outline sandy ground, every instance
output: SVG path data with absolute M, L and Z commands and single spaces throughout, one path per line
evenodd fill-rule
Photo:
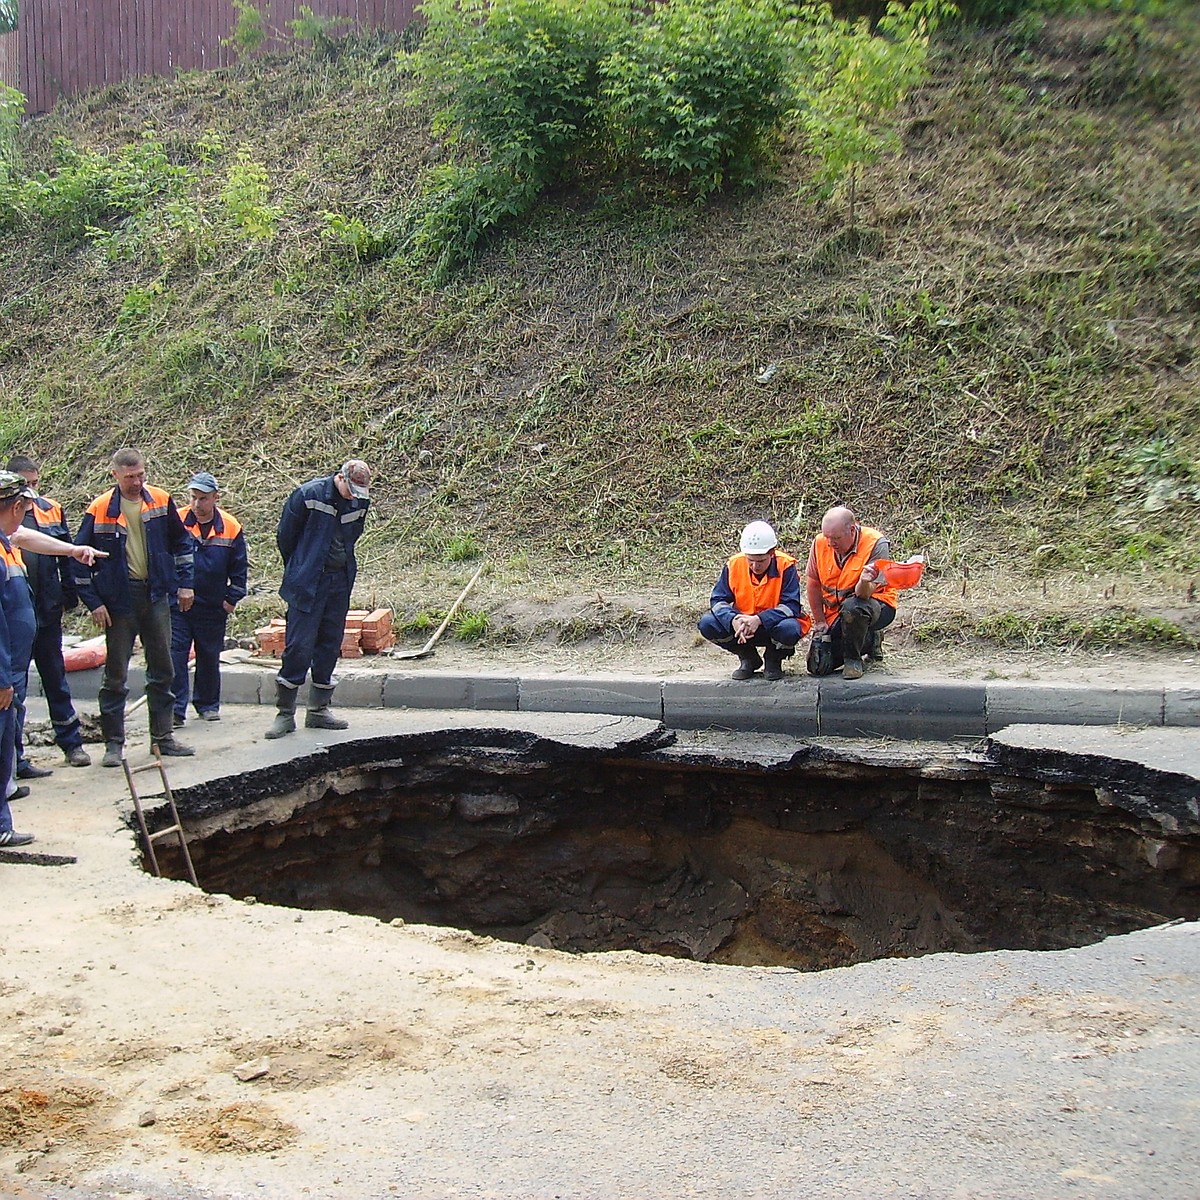
M 15 811 L 45 860 L 0 863 L 6 918 L 0 959 L 0 1194 L 40 1197 L 348 1197 L 1121 1197 L 1196 1199 L 1200 1139 L 1200 924 L 1167 926 L 1067 952 L 942 955 L 815 973 L 703 965 L 622 953 L 575 957 L 445 930 L 245 903 L 146 876 L 137 865 L 123 776 L 113 770 L 57 768 Z M 228 710 L 220 725 L 188 725 L 198 757 L 179 767 L 178 783 L 227 772 L 240 755 L 260 753 L 265 710 Z M 1185 654 L 1139 664 L 1076 663 L 1125 683 L 1197 674 Z M 354 711 L 352 735 L 481 716 Z M 652 670 L 681 656 L 678 645 L 637 659 L 584 649 L 592 668 Z M 707 647 L 682 648 L 700 674 L 727 665 Z M 537 653 L 545 670 L 579 670 L 572 654 Z M 455 670 L 468 649 L 449 644 L 430 661 Z M 1043 665 L 1006 662 L 972 670 L 1038 671 Z M 285 744 L 299 753 L 317 736 L 302 731 Z M 249 1063 L 266 1072 L 243 1082 L 236 1071 Z M 906 669 L 899 652 L 886 669 Z

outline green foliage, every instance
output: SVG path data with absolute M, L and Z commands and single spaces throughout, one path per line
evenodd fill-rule
M 395 240 L 389 233 L 372 229 L 358 217 L 350 217 L 338 212 L 324 211 L 322 215 L 323 225 L 321 236 L 323 240 L 350 254 L 356 262 L 369 262 L 384 256 L 394 250 Z
M 790 100 L 787 84 L 791 53 L 781 34 L 781 12 L 774 0 L 677 0 L 652 8 L 601 64 L 605 101 L 619 156 L 661 169 L 702 197 L 723 187 L 755 182 L 772 149 Z
M 0 34 L 12 32 L 18 28 L 18 0 L 0 0 Z
M 231 0 L 237 16 L 230 37 L 221 40 L 223 45 L 234 47 L 239 54 L 251 54 L 260 49 L 266 40 L 267 31 L 263 12 L 247 0 Z
M 266 167 L 253 158 L 248 148 L 243 147 L 238 152 L 235 160 L 229 167 L 226 183 L 221 192 L 221 199 L 231 220 L 252 239 L 268 239 L 272 237 L 280 214 L 279 209 L 269 204 L 270 184 Z
M 6 184 L 19 167 L 19 156 L 17 150 L 17 138 L 25 105 L 25 96 L 19 91 L 0 82 L 0 185 Z
M 464 610 L 454 621 L 454 634 L 461 641 L 477 641 L 483 638 L 489 631 L 491 624 L 488 614 L 484 611 Z
M 193 178 L 188 168 L 171 164 L 161 142 L 149 132 L 143 138 L 113 155 L 101 150 L 81 151 L 60 137 L 54 144 L 59 169 L 54 173 L 40 172 L 26 178 L 11 180 L 0 189 L 0 227 L 35 226 L 60 243 L 75 244 L 86 235 L 101 237 L 127 219 L 145 218 L 160 201 L 182 195 Z
M 466 533 L 454 535 L 447 543 L 444 554 L 445 560 L 449 562 L 464 562 L 478 558 L 481 553 L 481 549 L 475 536 L 471 531 Z
M 317 53 L 328 55 L 336 50 L 338 42 L 337 33 L 342 30 L 350 23 L 348 18 L 332 18 L 316 15 L 309 6 L 301 5 L 298 11 L 300 16 L 286 23 L 294 40 L 311 42 Z
M 795 116 L 810 151 L 820 160 L 817 182 L 827 195 L 838 182 L 847 178 L 850 188 L 850 224 L 854 225 L 856 185 L 860 171 L 900 145 L 894 128 L 888 118 L 910 90 L 925 77 L 930 34 L 941 21 L 958 10 L 942 0 L 916 0 L 907 7 L 890 0 L 885 14 L 872 29 L 865 18 L 851 24 L 834 19 L 827 4 L 817 9 L 812 24 L 802 25 L 798 32 L 804 51 L 804 75 L 798 82 Z
M 1200 501 L 1200 465 L 1178 449 L 1173 439 L 1166 437 L 1158 437 L 1126 454 L 1127 473 L 1134 487 L 1141 497 L 1141 505 L 1145 510 L 1153 512 L 1160 511 L 1175 503 Z

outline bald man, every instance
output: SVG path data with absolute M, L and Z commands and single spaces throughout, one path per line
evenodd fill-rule
M 813 541 L 806 568 L 806 594 L 809 610 L 813 615 L 813 638 L 807 665 L 811 675 L 828 675 L 841 666 L 845 680 L 861 679 L 867 657 L 881 658 L 881 633 L 895 618 L 897 592 L 884 581 L 873 564 L 892 557 L 887 538 L 876 529 L 860 524 L 853 511 L 843 505 L 829 509 L 823 517 L 820 534 Z M 832 656 L 818 654 L 821 639 L 828 636 Z

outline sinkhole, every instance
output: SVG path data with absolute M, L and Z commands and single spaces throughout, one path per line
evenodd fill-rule
M 632 950 L 720 963 L 820 969 L 884 957 L 1000 949 L 1061 949 L 1200 913 L 1200 838 L 1194 788 L 1174 775 L 999 761 L 990 742 L 985 750 L 919 743 L 792 742 L 670 734 L 661 730 L 637 744 L 590 750 L 517 733 L 462 733 L 374 739 L 330 748 L 316 756 L 176 792 L 199 879 L 204 890 L 299 909 L 325 909 L 462 929 L 514 942 L 569 951 Z M 165 838 L 157 849 L 164 873 L 184 878 L 182 859 Z M 167 822 L 163 810 L 153 810 L 152 825 Z

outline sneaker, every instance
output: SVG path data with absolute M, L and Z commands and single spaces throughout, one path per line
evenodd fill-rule
M 742 681 L 751 679 L 762 666 L 762 659 L 756 649 L 748 653 L 739 653 L 739 667 L 733 671 L 731 676 L 733 680 Z
M 52 769 L 42 768 L 35 765 L 31 762 L 26 761 L 18 765 L 16 772 L 16 777 L 20 779 L 31 779 L 44 778 L 53 774 Z
M 206 710 L 198 714 L 201 720 L 208 722 L 216 722 L 221 720 L 220 713 L 216 710 Z
M 10 801 L 24 799 L 30 795 L 30 788 L 26 786 L 18 786 L 8 795 L 7 800 Z
M 123 743 L 110 742 L 106 744 L 106 749 L 101 762 L 102 767 L 108 768 L 112 768 L 121 766 L 123 759 Z
M 0 834 L 0 847 L 15 847 L 27 845 L 31 843 L 35 840 L 35 836 L 27 833 L 20 833 L 13 830 L 8 830 Z
M 183 727 L 186 723 L 186 714 L 179 714 L 177 713 L 173 715 L 173 728 L 177 729 Z
M 73 767 L 86 767 L 91 765 L 91 759 L 89 754 L 84 750 L 82 746 L 76 746 L 64 751 L 65 759 L 66 763 Z
M 844 663 L 843 674 L 844 679 L 854 680 L 862 678 L 864 674 L 864 666 L 863 661 L 859 658 L 847 658 Z
M 165 757 L 179 757 L 194 756 L 195 750 L 179 742 L 172 735 L 152 743 L 152 754 L 156 749 L 158 754 Z

